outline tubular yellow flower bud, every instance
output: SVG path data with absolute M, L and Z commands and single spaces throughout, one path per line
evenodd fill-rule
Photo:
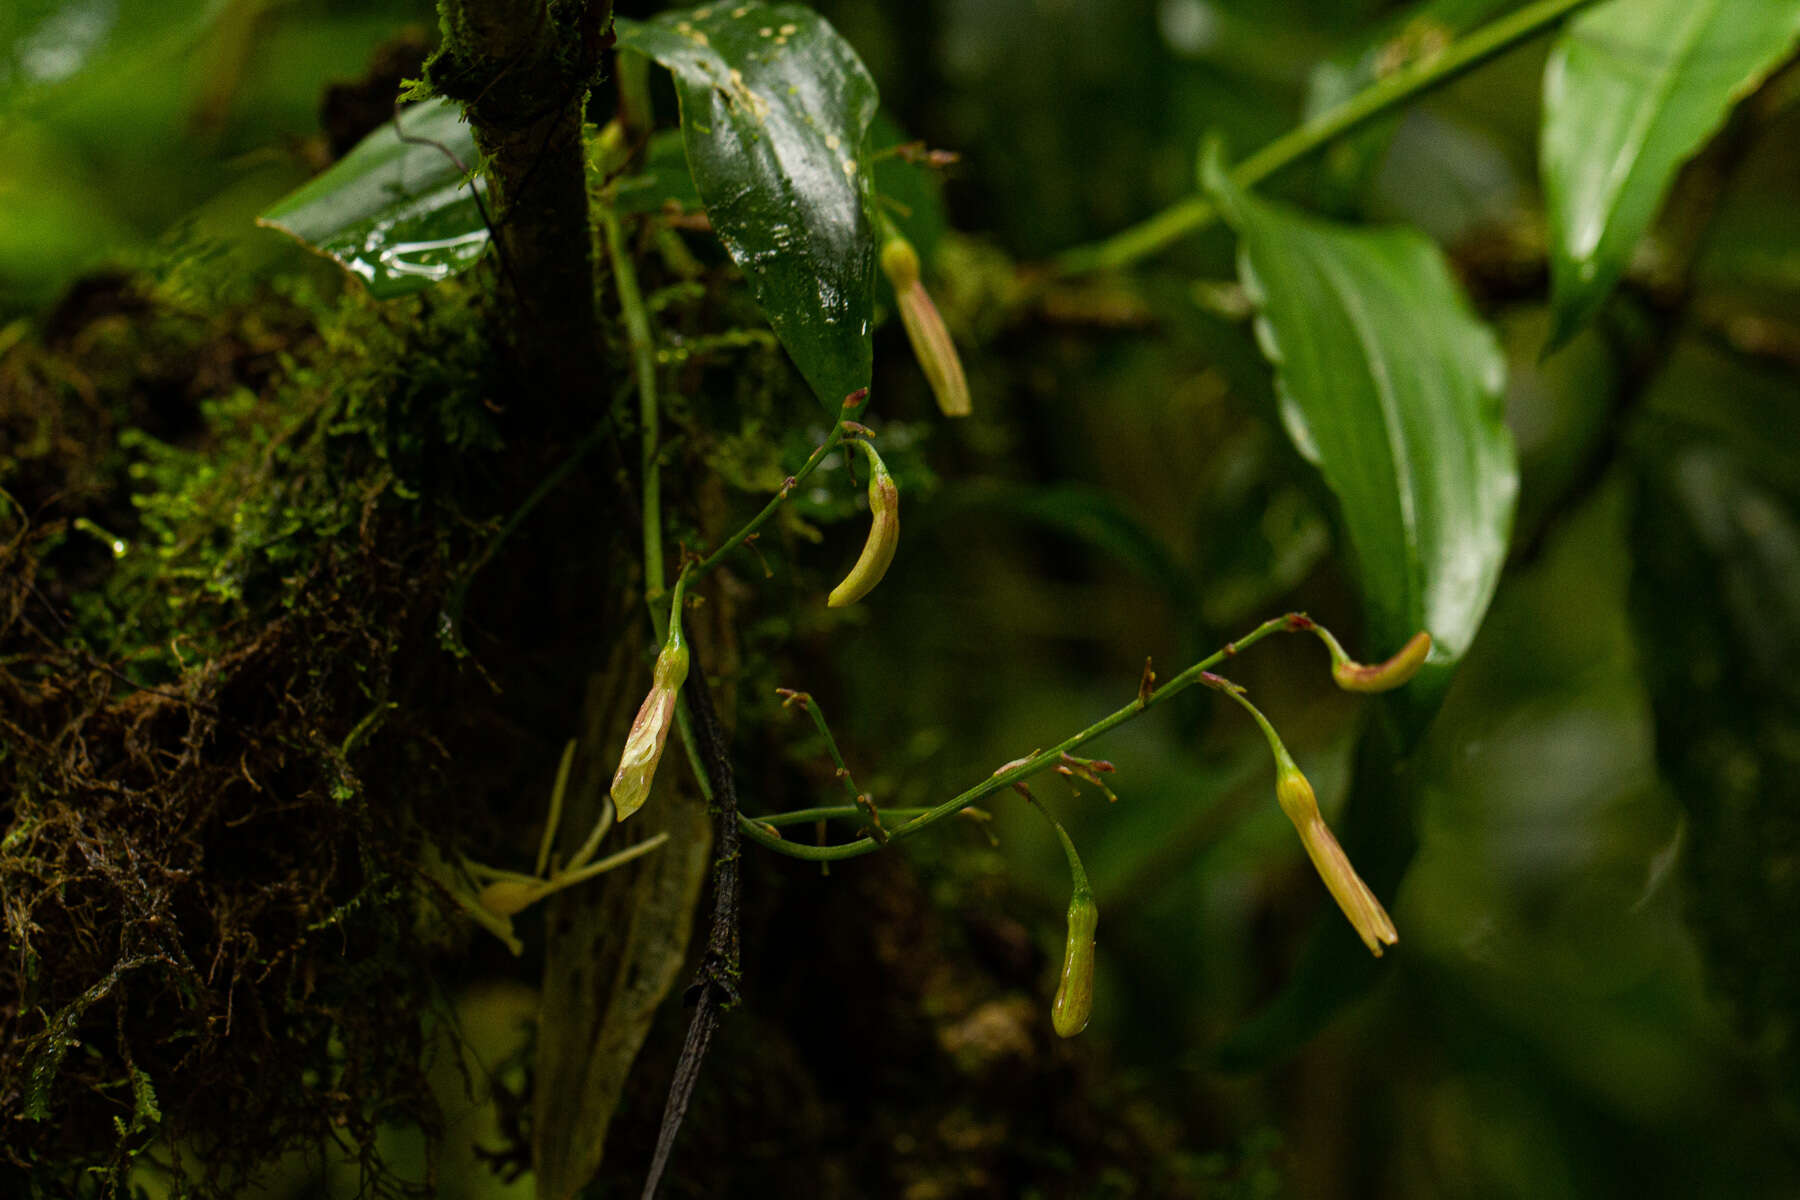
M 1319 812 L 1314 791 L 1303 773 L 1289 759 L 1278 766 L 1277 799 L 1283 811 L 1294 825 L 1315 868 L 1340 907 L 1370 951 L 1379 958 L 1384 946 L 1397 943 L 1397 931 L 1383 906 L 1358 875 Z
M 968 416 L 972 410 L 970 391 L 954 342 L 920 278 L 919 261 L 913 247 L 902 237 L 895 235 L 886 240 L 881 253 L 881 266 L 895 292 L 901 319 L 916 358 L 925 374 L 942 413 L 949 417 Z
M 1432 645 L 1429 633 L 1422 631 L 1413 636 L 1393 657 L 1378 665 L 1364 665 L 1348 659 L 1333 662 L 1333 676 L 1339 687 L 1348 691 L 1368 693 L 1382 692 L 1398 688 L 1411 680 L 1426 660 Z
M 647 799 L 675 712 L 678 694 L 689 669 L 689 652 L 681 637 L 679 604 L 667 640 L 655 664 L 652 688 L 642 704 L 629 733 L 611 788 L 611 795 L 618 819 L 622 821 L 639 809 Z
M 1317 635 L 1326 646 L 1332 658 L 1333 679 L 1342 690 L 1361 693 L 1381 693 L 1401 687 L 1413 678 L 1426 660 L 1432 647 L 1432 638 L 1428 632 L 1421 631 L 1413 635 L 1400 650 L 1385 662 L 1369 665 L 1351 659 L 1333 635 L 1326 629 L 1301 615 L 1290 617 L 1292 630 L 1309 630 Z
M 865 440 L 858 443 L 869 459 L 871 472 L 867 492 L 872 519 L 869 534 L 859 559 L 842 582 L 828 596 L 828 607 L 842 607 L 856 602 L 872 591 L 886 573 L 896 552 L 899 534 L 899 491 L 873 446 Z
M 1073 1037 L 1082 1032 L 1089 1022 L 1092 1006 L 1097 908 L 1087 887 L 1078 887 L 1072 896 L 1067 913 L 1068 933 L 1059 985 L 1052 1004 L 1052 1021 L 1055 1032 L 1063 1038 Z

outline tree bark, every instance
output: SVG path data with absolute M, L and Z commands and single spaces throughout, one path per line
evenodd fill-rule
M 464 103 L 488 168 L 490 212 L 509 311 L 507 327 L 527 385 L 520 394 L 536 397 L 531 410 L 516 415 L 530 429 L 580 428 L 582 406 L 565 400 L 594 393 L 600 378 L 600 349 L 595 327 L 594 258 L 581 133 L 586 96 L 600 69 L 600 56 L 611 36 L 612 0 L 439 0 L 444 42 L 427 67 L 427 79 L 439 93 Z

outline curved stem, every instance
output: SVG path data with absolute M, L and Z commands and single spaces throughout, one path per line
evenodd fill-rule
M 868 391 L 864 389 L 850 394 L 845 400 L 829 434 L 795 473 L 786 479 L 775 495 L 760 512 L 691 569 L 696 580 L 715 567 L 728 552 L 745 543 L 768 521 L 801 483 L 815 471 L 825 458 L 844 438 L 847 432 L 846 424 L 866 401 Z
M 854 820 L 866 822 L 867 812 L 859 806 L 853 805 L 825 806 L 795 810 L 762 816 L 753 816 L 745 818 L 766 827 L 778 828 L 822 820 Z M 894 818 L 909 818 L 919 816 L 931 811 L 927 808 L 913 807 L 881 808 L 882 815 Z
M 1458 40 L 1441 54 L 1395 72 L 1338 106 L 1308 120 L 1243 160 L 1230 172 L 1234 185 L 1247 190 L 1284 168 L 1376 118 L 1446 84 L 1521 43 L 1547 31 L 1596 0 L 1537 0 Z M 1211 225 L 1219 214 L 1207 198 L 1196 195 L 1184 198 L 1155 215 L 1104 240 L 1065 251 L 1055 259 L 1056 272 L 1071 275 L 1127 266 Z
M 1293 613 L 1267 621 L 1250 633 L 1183 671 L 1147 697 L 1141 696 L 1062 741 L 985 780 L 890 831 L 889 843 L 917 834 L 983 798 L 1059 763 L 1062 754 L 1093 740 L 1193 686 L 1212 667 L 1273 634 L 1303 630 L 1311 623 L 1300 624 Z M 811 846 L 782 840 L 755 819 L 739 815 L 740 828 L 747 838 L 774 852 L 809 861 L 834 861 L 862 856 L 882 848 L 882 844 L 869 840 L 821 846 Z

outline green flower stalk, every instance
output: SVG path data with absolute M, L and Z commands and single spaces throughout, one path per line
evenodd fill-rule
M 1282 741 L 1264 715 L 1244 697 L 1242 687 L 1210 673 L 1204 677 L 1208 684 L 1232 697 L 1251 714 L 1263 732 L 1273 754 L 1277 769 L 1277 800 L 1282 810 L 1293 824 L 1312 863 L 1334 899 L 1371 953 L 1381 957 L 1385 946 L 1397 943 L 1397 931 L 1385 908 L 1359 876 L 1320 813 L 1313 788 L 1290 756 Z
M 858 560 L 844 579 L 828 596 L 828 607 L 844 607 L 863 598 L 879 583 L 888 569 L 896 552 L 899 534 L 899 493 L 896 485 L 872 444 L 865 439 L 858 442 L 868 459 L 871 472 L 867 492 L 872 521 L 869 534 Z
M 915 250 L 904 237 L 892 231 L 881 250 L 881 265 L 896 295 L 901 319 L 916 358 L 925 374 L 942 413 L 949 417 L 964 417 L 973 412 L 970 391 L 955 345 L 938 311 L 920 279 L 920 264 Z
M 689 670 L 689 652 L 682 633 L 682 609 L 686 580 L 684 576 L 675 586 L 667 639 L 655 662 L 652 687 L 634 719 L 611 786 L 611 798 L 620 822 L 635 813 L 647 800 L 675 713 L 679 692 Z

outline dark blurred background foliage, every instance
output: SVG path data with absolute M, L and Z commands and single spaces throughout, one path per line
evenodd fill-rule
M 1777 72 L 1689 170 L 1603 321 L 1545 360 L 1544 222 L 1534 167 L 1543 44 L 1516 51 L 1278 182 L 1275 190 L 1342 216 L 1414 223 L 1440 241 L 1511 360 L 1507 408 L 1523 471 L 1513 551 L 1493 607 L 1421 754 L 1420 852 L 1392 908 L 1402 939 L 1374 988 L 1301 1049 L 1267 1060 L 1219 1053 L 1284 985 L 1315 918 L 1336 920 L 1275 805 L 1261 741 L 1238 712 L 1198 695 L 1108 738 L 1119 803 L 1040 785 L 1083 848 L 1103 917 L 1095 1019 L 1080 1048 L 1105 1066 L 1082 1075 L 1106 1112 L 1152 1105 L 1187 1167 L 1113 1178 L 1094 1195 L 1148 1194 L 1153 1176 L 1231 1196 L 1786 1197 L 1800 1193 L 1800 1046 L 1800 524 L 1800 75 Z M 1329 505 L 1275 424 L 1269 380 L 1237 310 L 1229 236 L 1217 229 L 1139 267 L 1015 301 L 1019 268 L 1108 233 L 1191 191 L 1198 135 L 1213 128 L 1246 150 L 1282 132 L 1366 52 L 1402 36 L 1410 9 L 1356 0 L 837 0 L 819 5 L 870 65 L 888 111 L 913 135 L 962 154 L 945 187 L 951 231 L 936 249 L 937 298 L 963 343 L 977 416 L 928 436 L 934 486 L 908 493 L 905 549 L 858 627 L 840 628 L 814 656 L 834 678 L 819 690 L 864 785 L 891 804 L 926 804 L 1129 698 L 1146 654 L 1171 671 L 1279 610 L 1306 608 L 1360 649 L 1356 601 L 1335 555 Z M 415 0 L 24 1 L 0 17 L 19 30 L 0 74 L 0 350 L 47 324 L 85 272 L 123 268 L 221 289 L 339 287 L 332 268 L 252 220 L 331 158 L 333 120 L 351 124 L 359 79 L 379 99 L 436 38 L 432 8 Z M 946 912 L 994 908 L 1055 962 L 1067 877 L 1049 831 L 1023 805 L 994 802 L 997 850 L 952 832 L 904 851 Z M 1366 709 L 1332 690 L 1316 645 L 1269 643 L 1236 665 L 1335 812 Z M 931 405 L 895 327 L 877 336 L 877 389 L 885 415 L 922 421 Z M 522 999 L 498 982 L 462 1002 L 472 1041 L 500 1060 Z M 472 1166 L 443 1195 L 524 1195 Z M 311 1166 L 272 1174 L 268 1194 L 304 1195 Z M 1509 4 L 1436 4 L 1453 25 Z M 1050 1162 L 1034 1194 L 1066 1195 Z

